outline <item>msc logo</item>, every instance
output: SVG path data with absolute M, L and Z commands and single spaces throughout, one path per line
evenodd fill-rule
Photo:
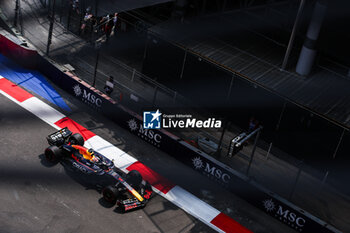
M 90 92 L 89 93 L 86 89 L 82 89 L 79 84 L 78 84 L 73 87 L 73 89 L 74 93 L 77 97 L 82 96 L 82 101 L 90 105 L 91 106 L 100 108 L 102 104 L 102 99 L 96 96 Z
M 160 129 L 161 127 L 161 114 L 163 114 L 159 112 L 159 110 L 155 111 L 153 111 L 143 112 L 143 128 L 146 129 Z
M 231 179 L 230 175 L 224 172 L 220 169 L 214 166 L 212 166 L 208 163 L 207 162 L 203 162 L 201 158 L 200 157 L 196 157 L 192 159 L 192 163 L 195 169 L 197 170 L 201 169 L 206 176 L 214 178 L 217 180 L 224 183 L 225 184 L 229 183 L 230 179 Z
M 296 213 L 280 205 L 275 204 L 275 202 L 271 199 L 267 199 L 262 202 L 264 207 L 266 211 L 276 218 L 283 222 L 288 224 L 288 225 L 301 232 L 306 223 L 306 220 L 301 216 L 300 216 Z

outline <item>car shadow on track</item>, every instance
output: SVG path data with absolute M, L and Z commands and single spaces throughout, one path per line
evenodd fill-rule
M 100 193 L 103 187 L 102 185 L 98 185 L 98 181 L 96 179 L 92 179 L 92 177 L 75 170 L 70 166 L 64 163 L 65 162 L 54 163 L 47 161 L 44 154 L 41 154 L 38 156 L 42 165 L 48 168 L 50 168 L 56 166 L 62 166 L 64 169 L 65 174 L 67 175 L 73 180 L 83 186 L 87 190 L 93 189 Z
M 62 166 L 64 170 L 64 173 L 69 176 L 72 180 L 84 187 L 87 190 L 94 190 L 100 194 L 101 194 L 103 188 L 115 182 L 114 182 L 107 177 L 103 177 L 88 175 L 76 170 L 72 167 L 64 162 L 54 163 L 47 161 L 44 154 L 41 154 L 37 156 L 40 160 L 40 163 L 44 166 L 48 168 L 50 168 L 56 166 Z M 98 202 L 102 207 L 106 208 L 110 208 L 115 207 L 114 212 L 120 214 L 124 212 L 116 205 L 114 205 L 106 201 L 105 201 L 103 197 L 101 197 L 98 201 Z
M 40 163 L 47 168 L 51 168 L 55 166 L 63 167 L 64 173 L 71 179 L 82 186 L 87 190 L 94 190 L 101 195 L 103 188 L 116 183 L 113 177 L 107 176 L 101 175 L 103 176 L 85 174 L 76 169 L 72 166 L 66 162 L 62 161 L 57 163 L 53 163 L 46 160 L 44 153 L 37 156 L 40 160 Z M 118 206 L 119 205 L 109 203 L 101 196 L 97 201 L 101 206 L 105 208 L 110 209 L 114 207 L 113 212 L 120 214 L 124 213 L 123 209 Z M 135 208 L 137 209 L 130 210 L 127 212 L 133 212 L 143 208 Z
M 54 166 L 57 165 L 50 162 L 45 159 L 45 155 L 43 154 L 41 154 L 38 156 L 42 165 L 49 168 Z
M 98 200 L 98 201 L 101 206 L 105 208 L 111 208 L 115 206 L 115 205 L 108 202 L 102 197 Z

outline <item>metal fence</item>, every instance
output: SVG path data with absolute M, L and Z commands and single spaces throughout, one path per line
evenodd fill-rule
M 86 6 L 83 4 L 79 6 L 79 13 L 72 8 L 71 1 L 65 0 L 58 0 L 54 1 L 44 0 L 34 0 L 33 3 L 23 6 L 22 10 L 35 7 L 39 9 L 39 6 L 45 7 L 49 15 L 52 14 L 52 10 L 55 9 L 54 26 L 55 30 L 64 33 L 67 29 L 86 41 L 85 48 L 86 52 L 82 52 L 77 56 L 67 55 L 66 58 L 73 67 L 75 73 L 86 81 L 91 84 L 95 84 L 96 88 L 103 92 L 106 80 L 111 76 L 114 76 L 115 88 L 111 97 L 116 99 L 127 105 L 134 111 L 139 112 L 147 108 L 161 107 L 166 111 L 170 111 L 174 108 L 182 108 L 186 106 L 192 105 L 191 103 L 176 92 L 148 77 L 144 75 L 134 68 L 124 63 L 114 56 L 107 54 L 109 48 L 107 44 L 106 37 L 100 29 L 101 24 L 99 24 L 91 31 L 87 31 L 82 35 L 81 27 Z M 118 18 L 120 31 L 127 30 L 136 32 L 141 40 L 145 40 L 147 26 L 139 27 L 142 20 L 138 18 L 133 21 L 130 19 L 130 15 L 125 15 Z M 29 32 L 31 25 L 25 23 L 20 25 L 28 30 Z M 94 61 L 87 61 L 86 56 L 94 57 Z M 96 41 L 103 41 L 96 50 Z M 106 68 L 106 64 L 112 68 Z M 142 25 L 148 25 L 146 22 Z

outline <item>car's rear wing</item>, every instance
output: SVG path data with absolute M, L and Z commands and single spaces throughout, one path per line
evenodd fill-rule
M 66 138 L 67 140 L 72 134 L 72 132 L 66 127 L 58 131 L 47 136 L 47 140 L 49 145 L 61 146 L 62 145 L 66 142 Z

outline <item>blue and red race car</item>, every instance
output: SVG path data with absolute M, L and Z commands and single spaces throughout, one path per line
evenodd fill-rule
M 148 182 L 143 180 L 141 175 L 138 171 L 134 170 L 131 171 L 126 175 L 115 167 L 113 161 L 112 161 L 96 151 L 84 147 L 84 138 L 79 133 L 73 134 L 67 127 L 47 136 L 47 140 L 50 146 L 45 151 L 45 157 L 49 162 L 54 164 L 60 162 L 65 166 L 69 166 L 78 172 L 91 176 L 98 177 L 99 183 L 105 186 L 102 190 L 103 199 L 112 204 L 117 203 L 123 212 L 144 207 L 152 196 L 153 192 L 151 186 Z

